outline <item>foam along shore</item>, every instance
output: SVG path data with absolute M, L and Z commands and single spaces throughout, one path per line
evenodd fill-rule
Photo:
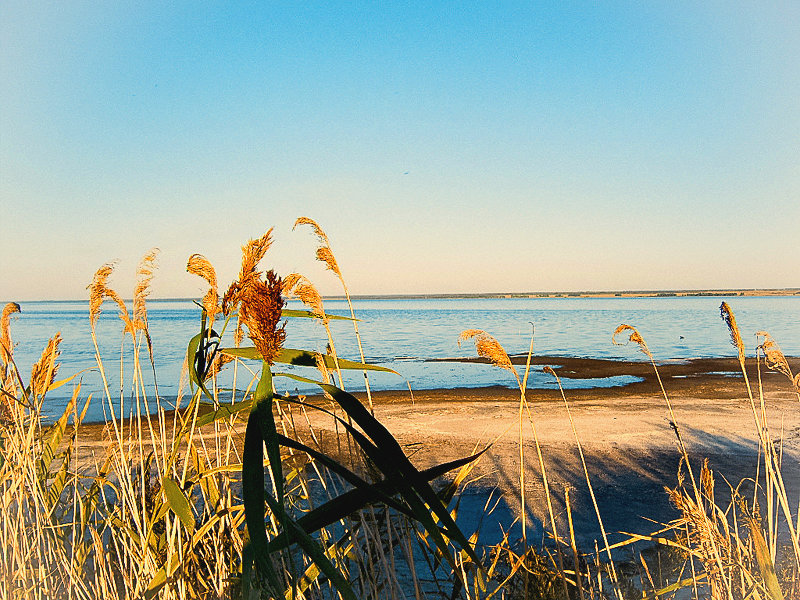
M 679 460 L 675 431 L 657 381 L 643 374 L 642 382 L 619 388 L 567 390 L 567 398 L 607 530 L 647 534 L 658 529 L 651 520 L 665 522 L 677 516 L 663 487 L 676 485 Z M 509 511 L 518 513 L 519 483 L 518 423 L 519 391 L 501 387 L 415 391 L 412 398 L 407 392 L 392 391 L 372 393 L 376 416 L 405 447 L 413 462 L 421 468 L 471 454 L 492 444 L 476 465 L 472 487 L 476 500 L 463 510 L 474 510 L 477 522 L 491 489 L 504 493 Z M 759 457 L 757 428 L 743 379 L 712 372 L 697 377 L 684 374 L 685 363 L 662 367 L 661 376 L 674 407 L 676 421 L 696 471 L 706 457 L 717 475 L 719 498 L 727 493 L 723 477 L 734 484 L 756 476 Z M 576 530 L 580 542 L 590 544 L 600 535 L 567 412 L 559 390 L 533 390 L 527 396 L 543 450 L 559 524 L 565 529 L 564 488 L 569 486 Z M 772 438 L 781 444 L 789 498 L 797 498 L 800 491 L 800 409 L 797 394 L 784 376 L 770 372 L 761 372 L 767 413 Z M 330 417 L 307 410 L 308 418 L 286 404 L 294 413 L 295 435 L 331 451 L 337 447 L 336 428 Z M 526 490 L 529 517 L 535 526 L 545 515 L 542 483 L 530 428 L 525 422 Z M 100 453 L 109 434 L 106 424 L 82 424 L 83 449 Z M 496 524 L 484 518 L 488 531 L 508 524 L 508 514 L 498 513 Z M 239 422 L 238 441 L 243 442 L 244 421 Z M 718 369 L 716 361 L 705 361 L 706 369 Z M 308 400 L 329 405 L 322 396 Z M 740 490 L 751 495 L 752 483 Z M 641 363 L 627 363 L 621 367 L 641 367 Z M 309 433 L 308 422 L 314 430 L 314 438 Z M 365 394 L 355 394 L 365 401 Z

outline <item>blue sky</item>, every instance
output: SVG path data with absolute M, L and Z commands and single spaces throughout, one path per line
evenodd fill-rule
M 94 270 L 107 260 L 120 260 L 113 285 L 126 296 L 138 258 L 153 245 L 161 248 L 161 269 L 153 285 L 155 296 L 191 296 L 202 292 L 202 283 L 183 271 L 192 252 L 205 253 L 217 267 L 222 286 L 235 277 L 241 243 L 274 225 L 276 243 L 264 264 L 284 273 L 300 269 L 328 293 L 338 293 L 336 282 L 313 261 L 314 240 L 307 231 L 290 231 L 296 216 L 311 216 L 325 228 L 354 293 L 416 293 L 798 286 L 800 195 L 800 6 L 796 3 L 477 3 L 365 3 L 229 2 L 47 3 L 5 1 L 0 7 L 0 204 L 2 217 L 0 299 L 82 298 Z

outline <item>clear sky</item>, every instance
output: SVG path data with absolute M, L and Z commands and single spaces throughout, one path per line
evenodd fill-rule
M 5 0 L 0 6 L 0 299 L 82 298 L 94 271 L 107 260 L 120 259 L 112 286 L 129 296 L 138 257 L 155 245 L 162 250 L 153 296 L 194 296 L 204 292 L 200 280 L 184 272 L 190 253 L 204 252 L 216 266 L 223 287 L 236 275 L 241 243 L 274 225 L 276 242 L 263 266 L 307 272 L 324 293 L 338 293 L 334 279 L 313 262 L 314 240 L 308 230 L 290 231 L 296 216 L 311 216 L 325 228 L 353 293 L 416 293 L 800 286 L 800 2 L 614 2 L 432 3 L 200 2 L 46 2 Z

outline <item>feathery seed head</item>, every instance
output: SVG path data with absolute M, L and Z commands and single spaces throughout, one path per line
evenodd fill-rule
M 512 363 L 506 352 L 500 343 L 492 336 L 483 330 L 473 329 L 461 331 L 458 340 L 458 344 L 468 339 L 474 339 L 475 345 L 478 355 L 489 360 L 494 365 L 515 373 Z
M 640 350 L 652 360 L 653 356 L 648 347 L 644 339 L 640 334 L 637 329 L 630 325 L 626 324 L 620 324 L 615 330 L 612 335 L 612 343 L 616 345 L 625 345 L 631 342 L 637 344 Z M 620 333 L 630 331 L 630 333 L 627 341 L 622 342 L 618 342 L 616 338 Z
M 48 343 L 37 362 L 32 367 L 30 383 L 31 389 L 35 397 L 44 395 L 54 380 L 60 365 L 56 362 L 61 353 L 59 346 L 62 340 L 59 332 L 48 341 Z
M 299 217 L 294 223 L 293 230 L 299 225 L 308 225 L 312 227 L 321 244 L 325 246 L 330 246 L 330 243 L 328 237 L 322 229 L 314 220 L 307 217 Z
M 722 302 L 720 306 L 720 315 L 728 327 L 732 344 L 736 347 L 739 361 L 743 365 L 745 357 L 745 347 L 738 327 L 736 323 L 735 317 L 730 307 L 726 302 Z
M 755 336 L 764 338 L 764 342 L 757 347 L 762 350 L 764 354 L 766 364 L 769 369 L 779 372 L 788 377 L 790 381 L 793 381 L 794 377 L 790 367 L 782 351 L 776 341 L 766 331 L 758 331 Z
M 329 246 L 321 246 L 317 249 L 316 254 L 317 260 L 326 264 L 326 268 L 335 273 L 338 277 L 342 277 L 338 264 Z
M 242 284 L 250 277 L 257 278 L 260 273 L 257 269 L 258 264 L 263 258 L 272 243 L 271 237 L 273 229 L 271 227 L 262 237 L 249 240 L 242 248 L 242 263 L 239 280 Z
M 208 259 L 204 256 L 200 254 L 193 254 L 189 259 L 187 263 L 187 271 L 204 279 L 209 285 L 209 289 L 203 298 L 202 305 L 212 324 L 216 314 L 220 312 L 218 290 L 217 278 L 215 270 Z
M 20 305 L 14 302 L 8 302 L 5 306 L 0 317 L 0 359 L 3 363 L 3 365 L 7 365 L 13 357 L 13 347 L 10 335 L 10 327 L 9 329 L 10 319 L 12 314 L 21 312 Z
M 281 279 L 270 269 L 265 275 L 265 279 L 255 278 L 249 279 L 239 292 L 240 302 L 240 317 L 248 329 L 248 334 L 264 360 L 272 364 L 277 356 L 285 339 L 285 324 L 280 323 L 283 304 Z
M 322 298 L 318 291 L 310 281 L 305 277 L 296 273 L 292 273 L 283 280 L 283 290 L 285 295 L 296 297 L 309 307 L 314 314 L 320 318 L 325 319 L 325 315 Z
M 272 227 L 261 238 L 251 239 L 242 247 L 242 263 L 238 280 L 231 283 L 223 297 L 222 306 L 222 311 L 225 316 L 229 316 L 242 303 L 243 295 L 252 282 L 259 280 L 260 273 L 257 269 L 258 264 L 262 259 L 272 243 L 271 237 Z
M 133 322 L 136 328 L 145 331 L 147 330 L 146 298 L 150 293 L 150 285 L 153 278 L 155 268 L 157 267 L 156 259 L 159 252 L 159 248 L 153 248 L 144 255 L 137 268 L 137 281 L 134 292 L 133 305 Z
M 93 276 L 93 280 L 87 287 L 90 291 L 90 321 L 92 329 L 94 330 L 97 320 L 101 311 L 101 306 L 106 296 L 107 289 L 107 282 L 115 267 L 116 262 L 109 262 L 100 267 Z

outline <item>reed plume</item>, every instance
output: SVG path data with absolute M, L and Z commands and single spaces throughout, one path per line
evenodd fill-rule
M 115 267 L 115 263 L 111 262 L 105 264 L 97 270 L 91 283 L 87 287 L 90 291 L 90 321 L 93 332 L 98 318 L 101 311 L 101 305 L 107 297 L 117 304 L 119 311 L 119 317 L 124 325 L 124 331 L 129 333 L 134 337 L 136 328 L 132 319 L 122 298 L 112 289 L 107 284 L 108 279 Z
M 283 293 L 289 297 L 294 297 L 298 299 L 311 309 L 312 313 L 323 320 L 327 320 L 324 310 L 322 298 L 315 286 L 305 277 L 297 273 L 291 273 L 283 279 Z
M 483 330 L 475 329 L 469 329 L 461 332 L 458 339 L 458 344 L 460 348 L 462 342 L 473 338 L 478 355 L 487 359 L 494 365 L 507 370 L 511 371 L 516 374 L 515 370 L 508 355 L 500 343 L 492 336 Z
M 777 343 L 767 331 L 757 331 L 756 337 L 763 337 L 765 341 L 757 347 L 763 352 L 767 367 L 772 370 L 783 374 L 788 378 L 798 392 L 800 392 L 800 376 L 795 376 L 792 371 L 785 356 Z
M 209 285 L 209 289 L 204 296 L 202 301 L 202 305 L 212 325 L 215 317 L 220 311 L 219 304 L 218 283 L 215 269 L 207 258 L 201 254 L 195 253 L 189 257 L 187 264 L 187 271 L 204 279 Z
M 240 304 L 243 292 L 250 282 L 259 279 L 260 273 L 256 268 L 271 245 L 272 227 L 262 237 L 249 240 L 242 248 L 242 262 L 238 280 L 231 283 L 222 300 L 222 312 L 228 317 Z
M 257 267 L 272 243 L 271 237 L 273 229 L 271 227 L 262 237 L 249 240 L 242 248 L 243 253 L 241 269 L 239 278 L 240 282 L 245 282 L 247 278 L 251 276 L 256 277 L 258 274 Z
M 16 369 L 13 364 L 13 343 L 10 334 L 10 319 L 12 314 L 21 312 L 20 305 L 14 302 L 9 302 L 4 308 L 0 317 L 0 360 L 2 364 L 0 371 L 0 421 L 11 421 L 11 403 L 15 397 L 17 389 L 15 377 Z
M 299 225 L 305 224 L 311 226 L 321 245 L 316 250 L 316 259 L 326 264 L 326 268 L 332 271 L 342 280 L 342 275 L 331 249 L 329 238 L 318 224 L 313 220 L 307 217 L 300 217 L 294 223 L 293 230 Z
M 159 248 L 153 248 L 143 256 L 137 268 L 137 282 L 134 290 L 133 303 L 133 321 L 135 328 L 147 332 L 148 327 L 147 323 L 146 300 L 150 293 L 150 287 L 157 264 L 156 260 L 159 252 Z
M 235 335 L 237 342 L 241 340 L 243 324 L 247 326 L 249 336 L 266 363 L 272 364 L 279 353 L 285 339 L 285 324 L 280 323 L 281 313 L 284 303 L 282 295 L 283 289 L 281 280 L 272 269 L 267 271 L 263 280 L 257 267 L 272 243 L 270 229 L 262 237 L 249 240 L 242 248 L 242 264 L 238 280 L 231 283 L 223 298 L 222 305 L 222 312 L 228 317 L 238 306 L 239 312 Z
M 745 353 L 745 347 L 734 315 L 730 307 L 726 302 L 722 302 L 720 306 L 720 315 L 728 327 L 732 343 L 737 349 L 738 357 L 740 364 L 744 365 Z
M 653 360 L 653 356 L 648 347 L 645 341 L 637 329 L 630 325 L 626 324 L 620 324 L 615 330 L 612 335 L 612 343 L 616 345 L 625 345 L 631 342 L 637 344 L 642 352 L 652 360 Z M 628 339 L 624 342 L 618 342 L 616 338 L 620 333 L 630 331 Z
M 89 305 L 90 321 L 93 331 L 101 311 L 101 307 L 106 295 L 107 286 L 107 282 L 115 267 L 115 262 L 109 262 L 100 267 L 94 275 L 92 281 L 87 288 L 90 292 L 89 301 Z
M 58 333 L 51 338 L 42 353 L 38 361 L 33 365 L 31 373 L 30 384 L 31 391 L 34 396 L 40 396 L 44 394 L 52 384 L 59 369 L 59 364 L 56 362 L 61 353 L 59 346 L 62 340 L 60 333 Z
M 10 334 L 10 319 L 12 314 L 21 312 L 20 305 L 14 302 L 8 302 L 4 308 L 0 317 L 0 358 L 5 366 L 9 365 L 13 357 L 13 345 Z

